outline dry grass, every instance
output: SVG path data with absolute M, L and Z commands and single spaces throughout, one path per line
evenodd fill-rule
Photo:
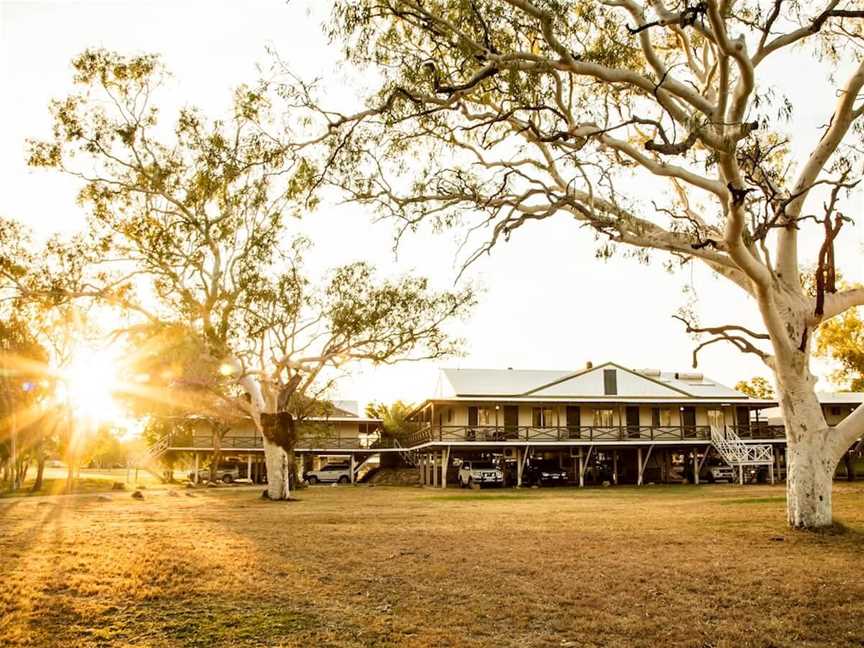
M 128 496 L 6 500 L 0 506 L 0 644 L 39 646 L 273 646 L 749 646 L 864 645 L 864 486 L 835 486 L 835 510 L 846 531 L 832 534 L 790 533 L 784 528 L 783 487 L 713 486 L 483 492 L 410 488 L 311 488 L 291 504 L 260 501 L 252 490 L 197 490 L 194 497 L 147 491 L 142 502 Z
M 128 475 L 134 480 L 136 474 L 134 470 L 127 473 L 127 469 L 82 469 L 75 483 L 74 493 L 98 493 L 112 490 L 113 482 L 125 483 Z M 66 494 L 66 469 L 46 467 L 42 487 L 39 491 L 32 492 L 32 488 L 35 481 L 35 469 L 30 470 L 27 478 L 21 488 L 16 491 L 0 490 L 0 498 L 17 497 L 27 497 L 62 494 Z M 148 488 L 161 487 L 161 482 L 144 470 L 138 471 L 136 484 Z

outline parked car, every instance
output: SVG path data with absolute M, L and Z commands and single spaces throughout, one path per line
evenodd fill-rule
M 714 483 L 720 481 L 726 481 L 733 484 L 739 480 L 739 475 L 738 470 L 727 464 L 723 463 L 703 467 L 700 473 L 700 480 L 710 483 Z M 744 479 L 745 483 L 749 483 L 759 481 L 760 476 L 758 467 L 753 466 L 744 466 Z
M 568 481 L 568 475 L 567 471 L 563 469 L 554 461 L 531 461 L 527 464 L 523 477 L 523 484 L 529 486 L 538 485 L 566 485 Z
M 307 471 L 302 478 L 310 484 L 325 483 L 337 483 L 344 484 L 350 482 L 350 466 L 347 464 L 328 464 L 318 470 Z
M 502 470 L 497 466 L 491 462 L 485 461 L 469 461 L 462 462 L 458 472 L 457 479 L 460 487 L 470 487 L 474 486 L 481 487 L 485 485 L 502 485 L 504 478 Z
M 241 467 L 239 463 L 233 462 L 222 462 L 218 464 L 215 473 L 215 481 L 221 481 L 226 484 L 231 483 L 244 476 L 241 472 Z M 203 468 L 198 471 L 198 477 L 199 481 L 206 481 L 211 479 L 211 471 L 208 466 L 207 468 Z M 190 472 L 188 476 L 189 480 L 194 482 L 194 472 Z

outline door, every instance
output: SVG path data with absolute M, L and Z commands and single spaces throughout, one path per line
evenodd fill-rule
M 579 406 L 566 406 L 566 423 L 568 431 L 568 438 L 575 439 L 581 438 L 581 411 Z
M 503 408 L 504 430 L 504 439 L 518 439 L 519 435 L 518 426 L 518 406 L 510 405 L 505 405 Z
M 640 434 L 639 421 L 639 406 L 627 406 L 625 412 L 627 431 L 627 436 L 630 438 L 639 438 Z
M 467 441 L 475 441 L 477 432 L 476 428 L 478 423 L 478 408 L 475 406 L 468 406 L 468 426 L 465 435 Z
M 681 412 L 682 422 L 682 432 L 684 437 L 692 438 L 696 436 L 696 416 L 694 407 L 683 407 Z
M 748 437 L 750 434 L 750 410 L 746 407 L 738 406 L 736 409 L 737 432 L 740 437 Z

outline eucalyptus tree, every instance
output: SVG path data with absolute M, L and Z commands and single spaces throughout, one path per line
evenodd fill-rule
M 304 239 L 290 236 L 285 219 L 315 207 L 313 170 L 304 156 L 308 144 L 298 143 L 306 115 L 273 119 L 268 84 L 237 89 L 229 117 L 209 121 L 196 109 L 181 106 L 170 125 L 161 120 L 152 96 L 164 81 L 165 71 L 155 55 L 126 57 L 103 50 L 89 50 L 74 59 L 76 93 L 52 103 L 53 138 L 31 142 L 30 164 L 56 169 L 81 179 L 80 201 L 90 207 L 93 243 L 105 251 L 95 285 L 104 287 L 100 298 L 138 315 L 130 330 L 158 332 L 167 327 L 180 331 L 184 346 L 196 348 L 193 365 L 179 367 L 176 376 L 160 377 L 144 394 L 177 387 L 181 401 L 190 388 L 202 390 L 247 412 L 264 436 L 270 498 L 287 499 L 293 474 L 292 453 L 297 434 L 294 421 L 320 402 L 323 392 L 349 361 L 393 362 L 403 358 L 434 358 L 455 351 L 455 342 L 442 328 L 448 319 L 463 315 L 474 299 L 471 291 L 435 292 L 422 278 L 378 279 L 370 266 L 359 263 L 336 268 L 322 286 L 308 278 L 303 268 Z
M 327 109 L 310 86 L 292 80 L 283 91 L 293 104 L 305 104 L 327 129 L 333 145 L 322 172 L 358 200 L 375 205 L 410 229 L 427 220 L 444 227 L 467 222 L 490 232 L 469 262 L 528 223 L 562 215 L 595 234 L 601 258 L 624 246 L 642 257 L 659 250 L 672 262 L 701 262 L 751 296 L 765 330 L 750 330 L 734 312 L 728 322 L 705 327 L 689 321 L 688 331 L 710 336 L 702 345 L 724 342 L 761 359 L 774 373 L 785 419 L 789 453 L 788 520 L 794 528 L 830 525 L 832 476 L 839 458 L 864 429 L 864 407 L 833 429 L 827 425 L 816 397 L 809 361 L 813 331 L 822 323 L 864 302 L 864 289 L 837 290 L 833 243 L 847 219 L 848 194 L 859 180 L 864 62 L 861 55 L 863 9 L 839 0 L 818 3 L 702 0 L 681 2 L 520 0 L 344 0 L 337 3 L 330 31 L 355 66 L 373 68 L 382 85 L 365 109 L 354 114 Z M 794 107 L 773 88 L 768 62 L 794 67 L 802 53 L 815 56 L 837 89 L 830 90 L 834 108 L 810 125 L 786 121 Z M 804 246 L 815 239 L 818 249 L 815 295 L 806 294 L 799 276 Z M 802 156 L 792 154 L 798 136 L 815 143 Z

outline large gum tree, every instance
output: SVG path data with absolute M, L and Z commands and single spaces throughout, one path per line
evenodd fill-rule
M 788 438 L 788 521 L 794 528 L 830 526 L 832 477 L 843 452 L 864 432 L 864 407 L 835 427 L 828 426 L 819 405 L 809 359 L 815 327 L 864 301 L 864 289 L 837 290 L 833 241 L 848 218 L 842 211 L 860 175 L 860 120 L 863 113 L 862 10 L 849 2 L 738 1 L 679 2 L 520 0 L 348 0 L 337 3 L 329 33 L 356 66 L 370 66 L 383 83 L 364 111 L 351 114 L 328 111 L 309 86 L 289 82 L 284 93 L 319 115 L 331 138 L 332 148 L 324 169 L 330 181 L 411 227 L 429 220 L 446 227 L 477 216 L 492 234 L 477 252 L 484 252 L 528 222 L 563 214 L 594 230 L 604 254 L 621 245 L 640 252 L 663 251 L 682 262 L 699 261 L 752 296 L 765 330 L 746 328 L 739 319 L 709 327 L 687 326 L 691 331 L 711 336 L 702 344 L 724 341 L 759 357 L 774 372 Z M 769 61 L 785 61 L 791 67 L 803 54 L 817 57 L 831 81 L 834 108 L 813 124 L 787 121 L 792 108 L 763 71 Z M 802 288 L 802 258 L 808 240 L 818 248 L 814 295 Z M 817 133 L 811 150 L 793 158 L 790 143 L 808 128 Z
M 53 135 L 48 140 L 31 142 L 30 165 L 60 170 L 81 180 L 80 201 L 90 209 L 92 276 L 86 296 L 120 308 L 129 318 L 116 335 L 128 335 L 142 355 L 134 364 L 150 368 L 130 390 L 155 404 L 188 409 L 192 393 L 207 394 L 247 413 L 264 437 L 270 499 L 288 499 L 294 474 L 293 453 L 298 422 L 319 404 L 349 362 L 391 363 L 403 359 L 437 358 L 452 352 L 456 342 L 444 331 L 447 320 L 463 315 L 473 302 L 472 291 L 435 292 L 423 278 L 381 279 L 365 262 L 336 267 L 321 281 L 312 280 L 304 270 L 303 257 L 309 246 L 302 237 L 291 235 L 285 219 L 310 208 L 310 185 L 316 180 L 291 129 L 303 125 L 288 114 L 283 120 L 271 119 L 266 86 L 237 89 L 231 113 L 225 120 L 207 120 L 197 109 L 180 108 L 171 124 L 160 118 L 153 96 L 166 74 L 156 56 L 125 56 L 102 50 L 88 50 L 73 60 L 77 92 L 51 104 Z

